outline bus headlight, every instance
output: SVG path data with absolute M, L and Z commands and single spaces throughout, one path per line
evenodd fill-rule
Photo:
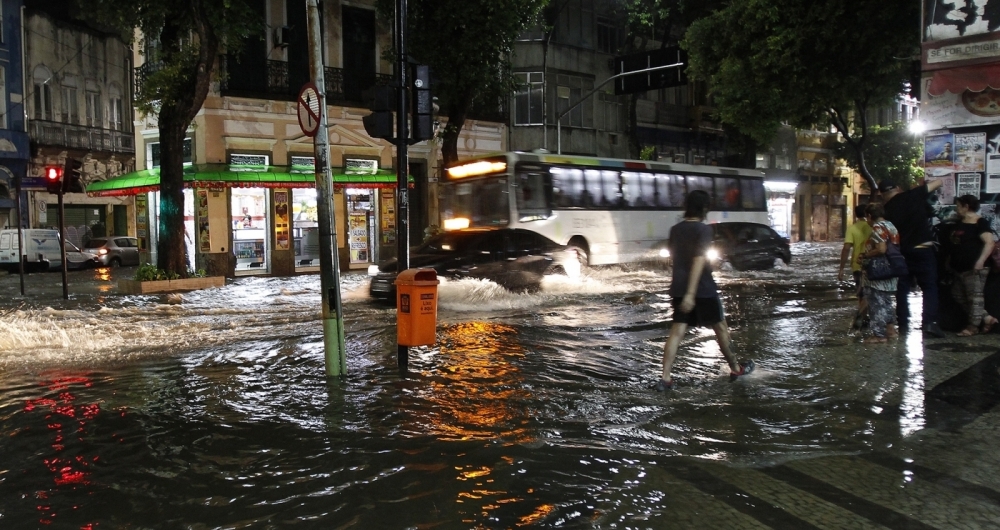
M 445 219 L 443 222 L 443 229 L 447 231 L 448 230 L 455 230 L 467 228 L 470 226 L 470 220 L 467 218 L 453 218 L 451 219 Z
M 659 257 L 664 258 L 669 258 L 670 254 L 669 249 L 665 248 L 661 248 L 658 253 Z
M 720 257 L 718 250 L 714 248 L 709 248 L 706 252 L 706 257 L 708 260 L 713 262 L 718 260 Z

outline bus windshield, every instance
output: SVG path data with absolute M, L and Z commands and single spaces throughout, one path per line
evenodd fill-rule
M 468 226 L 505 226 L 509 223 L 510 215 L 508 180 L 506 176 L 481 179 L 474 182 L 461 182 L 454 185 L 450 191 L 442 197 L 442 211 L 446 219 L 468 219 Z

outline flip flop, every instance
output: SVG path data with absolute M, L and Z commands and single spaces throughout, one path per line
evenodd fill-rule
M 994 317 L 989 317 L 992 319 L 988 321 L 985 319 L 982 328 L 982 333 L 990 333 L 993 328 L 1000 320 Z
M 961 331 L 957 335 L 961 337 L 967 337 L 975 335 L 979 333 L 978 329 L 970 326 Z

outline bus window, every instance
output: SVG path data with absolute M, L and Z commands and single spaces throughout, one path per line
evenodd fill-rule
M 702 190 L 709 194 L 710 200 L 710 209 L 716 209 L 716 205 L 717 203 L 713 189 L 713 178 L 705 176 L 688 176 L 687 179 L 688 193 L 697 190 Z
M 552 167 L 550 171 L 553 179 L 553 189 L 555 204 L 558 207 L 577 207 L 582 205 L 583 179 L 583 170 Z
M 645 173 L 623 172 L 622 177 L 624 195 L 628 205 L 635 208 L 644 208 L 655 204 L 654 199 L 654 175 Z
M 741 195 L 740 185 L 738 179 L 734 178 L 720 178 L 717 180 L 719 192 L 718 210 L 726 210 L 728 211 L 741 209 L 740 193 Z
M 741 180 L 741 198 L 743 210 L 766 210 L 766 205 L 765 192 L 762 179 L 745 179 Z
M 588 190 L 593 194 L 595 205 L 604 208 L 612 208 L 621 207 L 623 200 L 620 179 L 620 174 L 616 171 L 602 170 L 585 170 L 585 176 Z
M 518 219 L 524 221 L 548 218 L 551 214 L 548 206 L 549 202 L 546 191 L 545 174 L 539 173 L 518 173 L 515 190 Z
M 446 215 L 456 217 L 469 219 L 471 226 L 486 226 L 505 225 L 509 223 L 509 197 L 506 178 L 491 178 L 475 182 L 475 193 L 465 194 L 459 190 L 446 205 Z
M 666 175 L 667 181 L 666 201 L 664 206 L 675 208 L 683 207 L 684 201 L 687 191 L 685 185 L 685 181 L 683 175 Z M 664 201 L 663 196 L 660 201 Z

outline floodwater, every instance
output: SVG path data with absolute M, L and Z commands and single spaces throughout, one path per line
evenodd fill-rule
M 342 274 L 348 376 L 330 379 L 325 376 L 318 275 L 283 278 L 242 277 L 223 288 L 185 293 L 181 304 L 169 304 L 165 296 L 117 295 L 114 281 L 135 269 L 70 272 L 70 301 L 63 300 L 60 274 L 30 274 L 23 298 L 15 274 L 0 279 L 0 528 L 393 528 L 634 527 L 669 505 L 685 502 L 648 477 L 650 468 L 691 457 L 750 467 L 885 445 L 921 427 L 922 415 L 911 394 L 923 391 L 911 358 L 857 354 L 847 333 L 854 305 L 850 288 L 835 279 L 840 244 L 793 244 L 793 264 L 765 272 L 717 272 L 737 352 L 756 361 L 757 372 L 732 384 L 710 329 L 691 332 L 674 367 L 679 389 L 667 395 L 653 392 L 669 320 L 668 277 L 660 270 L 610 268 L 589 271 L 581 278 L 552 277 L 538 294 L 511 294 L 485 281 L 442 282 L 436 346 L 411 349 L 409 371 L 401 372 L 396 364 L 395 309 L 370 302 L 364 275 Z M 872 406 L 883 406 L 899 413 L 871 414 Z

